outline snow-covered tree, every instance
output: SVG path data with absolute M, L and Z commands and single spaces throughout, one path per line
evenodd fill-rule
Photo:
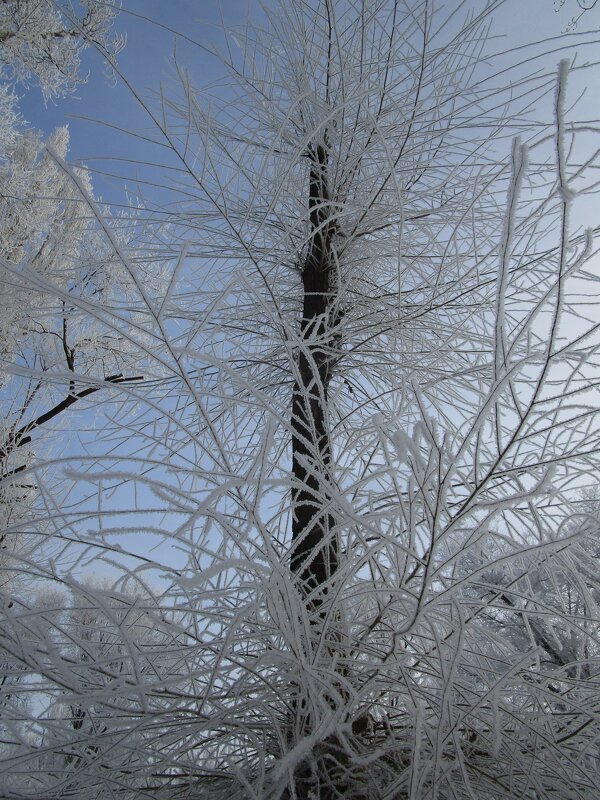
M 65 173 L 56 159 L 67 157 L 68 131 L 62 127 L 45 142 L 39 134 L 20 132 L 7 153 L 7 159 L 0 167 L 0 192 L 4 198 L 0 220 L 0 385 L 2 389 L 3 425 L 0 437 L 0 459 L 2 479 L 0 513 L 7 528 L 22 522 L 22 514 L 35 496 L 35 477 L 22 479 L 32 462 L 32 438 L 41 429 L 62 416 L 68 409 L 106 384 L 123 380 L 123 370 L 132 364 L 125 338 L 106 326 L 98 315 L 103 307 L 112 308 L 125 300 L 130 282 L 103 231 L 91 220 L 84 194 L 91 196 L 91 184 L 86 171 L 77 171 L 74 177 Z M 86 302 L 95 304 L 97 315 L 87 313 Z M 74 375 L 88 383 L 75 387 Z
M 0 407 L 2 414 L 0 433 L 0 563 L 2 590 L 10 608 L 18 594 L 35 591 L 35 582 L 29 579 L 27 564 L 52 526 L 36 526 L 35 519 L 45 472 L 39 462 L 48 445 L 42 440 L 52 427 L 68 431 L 68 412 L 104 388 L 136 376 L 125 338 L 104 324 L 99 316 L 103 307 L 113 309 L 126 301 L 129 283 L 121 264 L 117 262 L 103 232 L 93 223 L 77 182 L 91 194 L 91 185 L 86 171 L 76 171 L 75 180 L 61 169 L 55 158 L 67 157 L 68 133 L 66 128 L 58 130 L 45 141 L 34 132 L 18 131 L 0 166 L 0 193 L 3 198 L 0 213 Z M 20 685 L 24 669 L 8 652 L 0 649 L 0 679 L 10 707 L 21 710 L 20 700 L 13 690 L 15 681 Z M 94 303 L 95 315 L 87 312 L 85 303 Z M 54 432 L 54 450 L 62 435 Z
M 0 4 L 0 162 L 7 158 L 7 151 L 12 147 L 22 121 L 17 110 L 18 100 L 15 89 L 35 85 L 40 88 L 45 102 L 67 95 L 88 79 L 81 67 L 81 53 L 91 45 L 100 51 L 109 64 L 126 43 L 124 37 L 113 33 L 112 28 L 118 7 L 114 4 L 89 0 L 78 3 L 77 9 L 71 2 L 57 2 L 53 0 L 3 0 Z
M 15 681 L 32 678 L 21 662 L 21 673 L 0 683 L 0 704 L 3 708 L 3 742 L 6 750 L 17 757 L 22 754 L 24 741 L 30 746 L 28 790 L 39 797 L 59 789 L 65 798 L 103 789 L 107 758 L 123 771 L 135 773 L 140 751 L 151 734 L 139 721 L 145 711 L 137 686 L 141 678 L 165 687 L 177 672 L 178 642 L 163 621 L 155 600 L 137 586 L 134 593 L 126 587 L 115 588 L 111 583 L 86 580 L 81 585 L 74 581 L 67 592 L 38 591 L 33 597 L 16 601 L 27 605 L 31 621 L 21 642 L 7 640 L 11 652 L 26 651 L 28 641 L 43 641 L 54 650 L 56 674 L 28 693 L 16 691 L 21 685 Z M 19 791 L 19 781 L 8 775 L 3 789 Z M 164 651 L 159 660 L 153 653 L 158 646 Z M 128 789 L 134 790 L 136 782 L 133 776 Z
M 591 800 L 599 778 L 597 520 L 577 504 L 599 464 L 597 223 L 593 216 L 599 126 L 574 107 L 569 75 L 588 76 L 584 42 L 548 71 L 542 68 L 543 49 L 494 55 L 488 37 L 491 15 L 503 2 L 444 5 L 425 0 L 300 0 L 230 32 L 224 65 L 230 80 L 201 89 L 178 64 L 179 83 L 151 115 L 176 175 L 171 198 L 146 203 L 147 223 L 134 248 L 117 238 L 85 184 L 60 156 L 54 159 L 75 185 L 133 288 L 127 311 L 103 307 L 102 320 L 138 348 L 154 381 L 124 390 L 119 405 L 104 404 L 100 442 L 69 457 L 70 493 L 33 524 L 53 523 L 69 566 L 28 558 L 26 569 L 40 581 L 73 582 L 73 571 L 102 556 L 140 587 L 140 609 L 164 630 L 148 654 L 128 645 L 126 678 L 110 665 L 123 663 L 120 646 L 79 636 L 74 650 L 61 649 L 24 597 L 7 609 L 0 645 L 25 667 L 38 693 L 81 692 L 83 674 L 97 686 L 84 703 L 86 725 L 70 725 L 68 752 L 78 758 L 77 784 L 41 772 L 40 741 L 50 758 L 63 753 L 64 738 L 49 739 L 50 720 L 42 721 L 35 741 L 15 743 L 6 770 L 13 796 L 28 796 L 19 775 L 38 769 L 45 798 L 93 787 L 96 796 L 420 800 Z M 140 265 L 170 259 L 169 277 L 162 288 L 143 281 Z M 170 227 L 155 234 L 152 220 L 168 211 Z M 133 729 L 126 760 L 110 759 Z M 86 602 L 107 613 L 103 596 L 87 593 Z M 162 587 L 151 602 L 146 592 L 153 579 Z M 94 313 L 95 304 L 77 300 L 76 307 Z
M 80 3 L 79 13 L 71 3 L 60 4 L 49 0 L 6 0 L 0 4 L 0 258 L 2 262 L 0 313 L 0 384 L 3 388 L 3 416 L 0 434 L 0 472 L 4 482 L 0 490 L 0 518 L 3 530 L 21 520 L 36 492 L 31 479 L 8 481 L 4 479 L 25 469 L 31 460 L 31 449 L 26 453 L 32 430 L 62 412 L 78 398 L 71 395 L 43 409 L 34 420 L 26 415 L 37 410 L 33 400 L 50 387 L 42 374 L 64 363 L 64 369 L 73 370 L 76 356 L 80 363 L 84 350 L 104 366 L 107 347 L 115 351 L 107 336 L 99 338 L 73 330 L 76 323 L 71 305 L 63 299 L 58 319 L 63 329 L 56 331 L 56 309 L 47 307 L 48 294 L 19 288 L 17 276 L 8 272 L 26 260 L 41 280 L 56 279 L 65 291 L 107 295 L 111 278 L 110 264 L 95 258 L 102 249 L 98 235 L 94 234 L 79 204 L 77 191 L 45 149 L 49 146 L 65 157 L 68 147 L 68 129 L 59 129 L 44 143 L 41 135 L 27 130 L 17 110 L 16 87 L 23 88 L 33 83 L 41 89 L 45 101 L 63 96 L 88 79 L 80 70 L 81 51 L 93 44 L 110 61 L 122 47 L 125 39 L 110 32 L 117 8 L 105 3 Z M 6 383 L 6 366 L 15 364 L 21 358 L 37 370 L 36 378 Z M 81 173 L 80 178 L 91 192 L 88 178 Z M 8 547 L 5 533 L 2 547 Z
M 69 2 L 57 2 L 53 0 L 4 0 L 0 5 L 0 76 L 11 84 L 18 83 L 25 86 L 32 82 L 41 88 L 45 101 L 69 94 L 74 88 L 87 80 L 87 75 L 81 73 L 81 53 L 91 45 L 99 48 L 104 55 L 111 59 L 124 45 L 124 38 L 113 33 L 112 26 L 118 8 L 116 4 L 94 0 L 81 0 L 76 6 Z

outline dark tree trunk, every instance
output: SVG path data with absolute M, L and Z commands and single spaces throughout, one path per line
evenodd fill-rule
M 314 630 L 318 631 L 326 613 L 324 606 L 340 558 L 333 501 L 330 469 L 332 460 L 327 403 L 332 367 L 337 357 L 339 310 L 337 305 L 338 275 L 334 254 L 334 238 L 336 227 L 327 181 L 328 154 L 325 145 L 310 149 L 311 166 L 309 177 L 309 215 L 310 229 L 306 253 L 301 266 L 303 293 L 303 308 L 300 329 L 301 346 L 297 357 L 292 409 L 292 540 L 291 569 L 304 600 Z M 333 763 L 339 765 L 340 777 L 344 771 L 346 754 L 334 735 L 320 743 L 321 754 L 298 765 L 295 771 L 295 789 L 298 800 L 306 800 L 317 796 L 322 800 L 330 800 L 339 795 L 325 779 Z M 315 724 L 301 691 L 294 704 L 293 725 L 297 731 L 310 731 Z M 327 639 L 332 643 L 336 637 L 329 632 Z
M 337 288 L 337 275 L 332 254 L 332 242 L 334 231 L 327 181 L 327 152 L 324 145 L 310 150 L 311 164 L 309 183 L 310 234 L 306 257 L 302 266 L 303 310 L 300 331 L 303 342 L 298 355 L 296 380 L 293 392 L 292 421 L 292 468 L 294 483 L 292 494 L 293 515 L 291 567 L 312 612 L 320 608 L 327 593 L 327 585 L 339 562 L 334 519 L 330 504 L 331 497 L 329 472 L 331 452 L 327 410 L 327 396 L 334 354 L 336 320 L 333 306 Z

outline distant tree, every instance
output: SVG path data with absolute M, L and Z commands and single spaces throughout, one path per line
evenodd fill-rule
M 7 530 L 20 520 L 36 494 L 31 480 L 6 482 L 12 474 L 26 469 L 31 460 L 31 432 L 64 411 L 79 398 L 71 394 L 54 403 L 51 372 L 61 367 L 72 372 L 76 361 L 100 360 L 106 365 L 107 348 L 116 353 L 120 346 L 113 337 L 104 337 L 102 346 L 88 329 L 84 336 L 73 329 L 76 324 L 72 306 L 62 298 L 61 309 L 46 305 L 48 293 L 19 289 L 16 268 L 25 261 L 34 268 L 39 280 L 56 280 L 68 294 L 82 292 L 106 297 L 109 287 L 110 264 L 90 263 L 91 254 L 102 250 L 99 240 L 81 210 L 73 184 L 45 151 L 46 143 L 65 156 L 69 145 L 67 128 L 58 130 L 45 143 L 40 135 L 27 130 L 17 110 L 16 88 L 38 85 L 46 102 L 66 95 L 88 79 L 80 70 L 81 52 L 92 44 L 110 59 L 123 47 L 124 39 L 110 32 L 117 8 L 106 3 L 82 2 L 79 17 L 72 4 L 40 0 L 4 0 L 0 5 L 0 271 L 0 358 L 0 383 L 4 416 L 0 430 L 0 519 Z M 21 358 L 38 372 L 35 379 L 13 380 L 7 386 L 7 367 L 16 365 Z M 33 401 L 46 392 L 47 405 L 41 412 Z M 81 178 L 91 193 L 90 181 L 82 172 Z M 0 549 L 7 546 L 5 533 L 0 540 Z M 85 387 L 82 397 L 97 390 Z
M 71 179 L 132 285 L 127 314 L 102 306 L 101 320 L 137 347 L 154 379 L 141 393 L 129 386 L 117 408 L 104 404 L 95 446 L 70 455 L 65 482 L 45 521 L 53 521 L 67 567 L 31 558 L 22 567 L 44 581 L 73 583 L 72 573 L 103 556 L 130 581 L 160 580 L 158 596 L 139 603 L 166 633 L 144 657 L 128 655 L 126 678 L 113 668 L 123 653 L 80 635 L 72 652 L 56 647 L 45 618 L 22 599 L 7 610 L 0 645 L 27 669 L 30 691 L 82 693 L 69 730 L 69 753 L 79 756 L 76 795 L 91 786 L 97 796 L 310 800 L 526 800 L 588 800 L 597 792 L 600 731 L 597 712 L 599 571 L 593 569 L 598 525 L 578 507 L 581 488 L 600 467 L 599 337 L 594 204 L 598 125 L 571 107 L 568 59 L 550 72 L 487 50 L 490 17 L 503 3 L 436 5 L 427 0 L 376 0 L 370 4 L 328 0 L 282 3 L 259 24 L 231 30 L 224 64 L 230 80 L 199 90 L 178 63 L 179 86 L 162 93 L 158 111 L 146 104 L 166 161 L 150 167 L 155 187 L 166 167 L 175 177 L 168 202 L 162 195 L 132 217 L 147 217 L 134 242 L 121 241 L 82 181 L 59 155 L 54 160 Z M 64 737 L 50 742 L 51 720 L 41 721 L 34 741 L 16 743 L 5 771 L 19 797 L 23 764 L 40 774 L 45 797 L 63 797 L 67 784 L 42 772 L 39 741 L 50 759 L 63 753 Z M 149 264 L 168 261 L 168 276 L 161 288 L 143 279 Z M 134 730 L 126 762 L 110 756 Z M 75 371 L 72 394 L 87 380 Z M 93 312 L 96 305 L 77 299 L 76 307 Z M 92 717 L 111 721 L 91 731 Z M 22 273 L 36 287 L 33 270 Z
M 69 409 L 116 383 L 140 377 L 132 373 L 125 377 L 120 370 L 132 368 L 131 352 L 125 337 L 106 327 L 97 315 L 103 307 L 113 309 L 126 300 L 129 283 L 121 264 L 115 260 L 103 234 L 90 219 L 88 206 L 71 177 L 64 173 L 50 154 L 67 156 L 69 134 L 65 128 L 57 130 L 45 143 L 40 134 L 26 131 L 17 132 L 0 167 L 0 341 L 0 583 L 9 608 L 20 592 L 36 591 L 35 581 L 24 566 L 53 526 L 36 526 L 35 521 L 44 470 L 39 468 L 41 455 L 48 447 L 43 435 L 58 424 L 68 431 L 65 418 Z M 0 681 L 5 691 L 22 680 L 23 668 L 8 652 L 0 650 Z M 91 194 L 91 184 L 86 171 L 77 171 L 77 179 Z M 95 304 L 96 316 L 84 311 L 86 302 Z M 11 688 L 10 703 L 19 705 Z
M 66 158 L 69 136 L 66 127 L 56 131 L 46 144 L 38 133 L 19 132 L 0 169 L 0 192 L 4 199 L 0 223 L 0 384 L 2 388 L 3 425 L 0 435 L 0 513 L 9 531 L 22 519 L 21 513 L 36 495 L 31 474 L 32 438 L 78 402 L 98 391 L 104 385 L 124 380 L 122 370 L 131 364 L 126 339 L 84 310 L 85 303 L 93 302 L 98 309 L 124 302 L 130 281 L 103 234 L 89 217 L 89 209 L 78 187 L 46 149 Z M 76 178 L 91 196 L 91 184 L 86 171 L 79 171 Z M 74 373 L 88 384 L 75 388 Z M 30 478 L 20 479 L 27 472 Z
M 112 57 L 124 46 L 124 37 L 113 34 L 112 27 L 118 8 L 116 4 L 85 0 L 79 2 L 80 14 L 76 13 L 74 4 L 67 2 L 55 2 L 51 0 L 4 0 L 0 5 L 0 76 L 11 84 L 17 83 L 25 86 L 32 82 L 39 86 L 46 101 L 68 94 L 76 87 L 87 80 L 87 76 L 81 73 L 81 54 L 91 44 Z
M 115 4 L 86 0 L 78 4 L 79 15 L 72 3 L 52 0 L 3 0 L 0 4 L 0 162 L 7 158 L 7 151 L 13 144 L 21 120 L 18 113 L 16 89 L 35 85 L 40 88 L 45 102 L 65 96 L 87 81 L 88 75 L 81 72 L 81 53 L 92 44 L 110 61 L 122 48 L 126 39 L 112 32 L 112 27 L 118 8 Z

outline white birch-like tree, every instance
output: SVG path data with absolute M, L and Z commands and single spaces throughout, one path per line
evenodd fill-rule
M 28 691 L 53 700 L 35 722 L 20 705 L 4 712 L 4 731 L 14 731 L 4 772 L 8 797 L 103 797 L 427 800 L 592 800 L 599 779 L 598 658 L 598 518 L 595 507 L 579 502 L 598 469 L 599 348 L 597 251 L 593 202 L 597 188 L 598 125 L 576 103 L 580 82 L 594 73 L 593 52 L 585 37 L 545 70 L 542 48 L 495 54 L 489 26 L 501 0 L 443 5 L 427 0 L 299 0 L 227 33 L 226 81 L 203 88 L 177 63 L 179 85 L 144 107 L 162 144 L 174 180 L 168 204 L 162 197 L 135 214 L 135 249 L 122 241 L 78 174 L 51 148 L 48 154 L 73 184 L 133 288 L 125 310 L 73 297 L 74 309 L 100 319 L 140 354 L 145 382 L 98 392 L 98 442 L 46 467 L 73 487 L 35 512 L 29 524 L 46 538 L 21 564 L 31 581 L 68 587 L 94 621 L 110 618 L 110 639 L 83 636 L 75 609 L 65 618 L 37 610 L 23 592 L 6 600 L 0 645 L 26 671 Z M 123 619 L 125 590 L 140 597 L 135 610 L 157 626 L 151 649 L 143 648 Z M 83 591 L 76 575 L 95 559 L 118 573 L 111 593 Z M 164 284 L 144 281 L 143 264 L 170 263 Z M 84 370 L 73 369 L 72 393 L 89 383 Z M 68 561 L 41 559 L 48 547 Z M 65 296 L 49 277 L 43 290 Z

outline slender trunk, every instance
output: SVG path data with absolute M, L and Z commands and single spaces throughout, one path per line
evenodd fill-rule
M 321 145 L 310 150 L 309 203 L 310 232 L 306 256 L 302 265 L 303 309 L 300 330 L 301 345 L 297 358 L 291 422 L 292 436 L 293 511 L 291 568 L 301 592 L 318 641 L 322 632 L 320 626 L 327 612 L 324 605 L 339 563 L 339 549 L 334 512 L 330 469 L 332 459 L 327 402 L 329 385 L 339 337 L 336 329 L 340 318 L 338 303 L 338 272 L 334 256 L 334 237 L 336 229 L 327 182 L 327 149 Z M 300 800 L 318 797 L 322 800 L 332 800 L 340 794 L 321 782 L 317 775 L 326 776 L 334 763 L 339 766 L 339 780 L 335 782 L 343 791 L 347 756 L 335 735 L 330 735 L 320 743 L 321 755 L 298 765 L 295 771 L 295 796 Z M 301 690 L 294 704 L 293 726 L 298 736 L 313 729 L 316 722 Z M 333 709 L 344 690 L 338 686 L 335 700 L 331 699 Z M 330 630 L 326 638 L 331 646 L 337 637 Z
M 303 310 L 300 331 L 302 343 L 298 356 L 296 381 L 294 386 L 291 427 L 292 431 L 292 470 L 294 482 L 292 493 L 293 514 L 291 567 L 305 597 L 310 611 L 318 611 L 327 593 L 328 584 L 338 565 L 338 551 L 334 517 L 331 510 L 331 484 L 329 474 L 331 462 L 331 447 L 328 427 L 327 398 L 333 357 L 335 318 L 333 307 L 337 289 L 337 276 L 332 253 L 332 242 L 334 231 L 327 181 L 327 152 L 324 145 L 310 150 L 309 206 L 310 234 L 306 258 L 302 266 Z

